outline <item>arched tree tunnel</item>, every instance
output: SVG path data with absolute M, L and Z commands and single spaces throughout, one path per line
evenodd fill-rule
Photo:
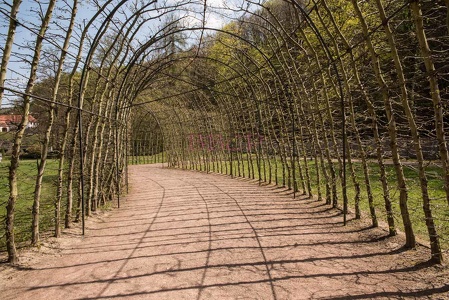
M 118 200 L 126 190 L 129 164 L 164 163 L 168 167 L 220 173 L 257 180 L 260 185 L 274 184 L 291 189 L 294 197 L 298 194 L 314 197 L 342 210 L 342 220 L 369 218 L 373 227 L 386 223 L 391 237 L 399 230 L 405 232 L 405 248 L 415 248 L 417 235 L 429 243 L 431 261 L 441 263 L 449 244 L 449 160 L 446 129 L 448 125 L 448 1 L 412 0 L 348 1 L 344 0 L 194 1 L 94 1 L 87 3 L 76 1 L 26 1 L 14 0 L 1 3 L 2 36 L 1 93 L 3 115 L 21 115 L 15 127 L 2 133 L 2 152 L 10 162 L 1 196 L 5 225 L 1 246 L 8 250 L 9 262 L 17 262 L 16 244 L 26 241 L 38 246 L 41 231 L 53 227 L 57 237 L 62 227 L 81 220 L 112 200 Z M 30 181 L 23 180 L 28 174 L 20 168 L 35 143 L 38 151 L 37 175 Z M 30 128 L 30 115 L 38 120 L 38 128 Z

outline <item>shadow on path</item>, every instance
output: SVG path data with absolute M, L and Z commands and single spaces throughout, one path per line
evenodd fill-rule
M 390 298 L 411 299 L 422 297 L 440 299 L 449 298 L 448 269 L 429 265 L 421 249 L 406 251 L 401 247 L 403 242 L 400 237 L 388 238 L 383 230 L 368 228 L 358 222 L 351 222 L 348 227 L 341 226 L 341 214 L 323 203 L 306 197 L 294 199 L 269 187 L 259 187 L 256 183 L 222 176 L 161 168 L 157 165 L 131 166 L 131 192 L 122 208 L 111 213 L 102 220 L 89 219 L 86 237 L 81 241 L 79 237 L 69 239 L 61 244 L 61 253 L 45 256 L 12 272 L 10 277 L 1 279 L 1 299 L 220 299 L 386 299 Z

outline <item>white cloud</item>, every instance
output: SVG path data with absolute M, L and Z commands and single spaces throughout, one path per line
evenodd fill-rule
M 218 14 L 209 13 L 206 18 L 206 27 L 215 28 L 213 29 L 218 29 L 222 28 L 226 21 L 225 20 L 222 16 L 216 15 Z

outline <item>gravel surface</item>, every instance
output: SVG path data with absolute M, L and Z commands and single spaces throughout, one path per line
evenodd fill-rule
M 426 262 L 430 252 L 423 247 L 407 251 L 402 249 L 403 237 L 387 238 L 385 229 L 369 229 L 366 223 L 352 220 L 348 226 L 343 226 L 340 212 L 315 199 L 300 197 L 293 199 L 287 190 L 271 186 L 259 187 L 256 182 L 219 175 L 163 168 L 159 165 L 130 166 L 130 191 L 120 208 L 89 218 L 85 237 L 80 237 L 79 228 L 68 229 L 62 239 L 47 239 L 41 248 L 22 251 L 20 267 L 13 267 L 6 264 L 0 265 L 0 299 L 171 299 L 416 299 L 449 299 L 449 272 L 446 266 L 431 266 Z

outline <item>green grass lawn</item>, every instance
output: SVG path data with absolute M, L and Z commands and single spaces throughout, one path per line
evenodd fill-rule
M 32 209 L 36 177 L 37 173 L 37 160 L 21 160 L 18 173 L 18 187 L 19 193 L 15 211 L 15 227 L 16 241 L 19 245 L 29 241 L 31 236 Z M 56 187 L 58 167 L 58 159 L 48 159 L 47 162 L 45 174 L 43 178 L 43 185 L 41 194 L 40 217 L 40 231 L 44 232 L 52 229 L 54 225 L 54 202 L 56 195 Z M 0 163 L 0 227 L 0 251 L 5 251 L 5 227 L 6 205 L 9 195 L 9 186 L 8 179 L 10 162 L 8 157 L 3 156 L 3 160 Z M 150 156 L 129 157 L 129 164 L 137 164 L 162 162 L 162 152 L 156 155 Z
M 19 196 L 16 204 L 15 225 L 16 240 L 19 244 L 29 240 L 31 235 L 31 228 L 33 196 L 37 171 L 37 160 L 21 160 L 18 173 L 18 186 Z M 45 231 L 49 229 L 53 226 L 54 218 L 54 201 L 56 193 L 56 188 L 55 184 L 57 179 L 58 164 L 58 160 L 54 159 L 47 160 L 47 166 L 45 174 L 43 178 L 43 185 L 41 197 L 40 216 L 40 227 L 41 231 Z M 0 251 L 5 250 L 5 240 L 4 235 L 5 233 L 4 218 L 6 214 L 6 205 L 9 195 L 9 186 L 8 182 L 9 168 L 10 163 L 8 158 L 4 158 L 0 165 L 0 216 L 2 225 L 0 227 Z
M 128 156 L 128 164 L 130 165 L 149 164 L 166 162 L 166 156 L 165 152 L 163 152 L 153 155 L 148 155 L 132 156 Z
M 428 182 L 428 190 L 431 201 L 432 210 L 438 233 L 440 234 L 442 244 L 445 249 L 449 249 L 449 207 L 446 200 L 444 189 L 444 184 L 442 178 L 442 169 L 436 166 L 428 166 L 426 171 Z M 425 224 L 425 219 L 422 207 L 422 199 L 418 171 L 416 166 L 404 164 L 404 173 L 407 179 L 408 195 L 408 207 L 416 235 L 424 240 L 428 241 L 428 237 L 427 228 Z M 377 164 L 370 164 L 371 184 L 377 213 L 380 220 L 386 220 L 386 216 L 384 206 L 383 193 L 379 176 L 379 169 Z M 401 230 L 403 225 L 399 206 L 399 191 L 393 166 L 388 165 L 387 168 L 391 200 L 393 204 L 394 215 L 397 226 Z M 356 176 L 360 180 L 362 196 L 361 207 L 363 211 L 368 212 L 367 194 L 363 178 L 362 168 L 361 164 L 356 164 Z M 348 193 L 350 205 L 354 206 L 354 199 L 355 191 L 350 177 L 348 177 Z
M 16 207 L 16 238 L 19 243 L 29 240 L 31 224 L 31 212 L 37 165 L 36 160 L 22 160 L 19 169 L 19 196 Z M 427 167 L 429 193 L 432 200 L 432 207 L 437 228 L 444 249 L 449 249 L 449 207 L 446 201 L 443 188 L 442 169 L 433 165 Z M 404 164 L 404 171 L 407 179 L 409 198 L 409 208 L 416 235 L 424 240 L 428 240 L 424 216 L 422 208 L 422 202 L 418 174 L 416 168 L 413 164 Z M 52 228 L 54 215 L 53 203 L 56 192 L 55 184 L 57 177 L 58 160 L 49 160 L 43 182 L 41 205 L 41 232 Z M 370 179 L 378 218 L 381 222 L 386 220 L 381 183 L 379 179 L 379 168 L 373 161 L 370 165 Z M 9 162 L 6 157 L 0 164 L 0 216 L 4 225 L 5 207 L 9 192 L 8 183 L 8 170 Z M 402 230 L 402 221 L 399 209 L 399 193 L 393 166 L 388 165 L 387 170 L 391 196 L 397 228 Z M 361 184 L 361 200 L 360 204 L 364 217 L 368 218 L 368 206 L 366 190 L 363 178 L 362 167 L 360 163 L 355 163 L 356 176 Z M 135 164 L 154 163 L 162 161 L 162 154 L 151 156 L 129 157 L 129 164 Z M 274 185 L 276 181 L 275 174 L 275 166 L 277 162 L 277 182 L 282 186 L 282 166 L 280 161 L 271 160 L 271 180 Z M 350 210 L 354 211 L 354 200 L 355 190 L 347 167 L 347 180 L 349 204 Z M 209 171 L 225 172 L 226 168 L 230 173 L 230 162 L 217 162 L 208 166 Z M 313 160 L 308 162 L 313 193 L 317 195 L 317 184 L 315 180 L 316 170 Z M 240 164 L 240 174 L 248 178 L 250 173 L 251 167 L 247 160 L 248 156 L 243 155 L 244 162 Z M 0 250 L 4 250 L 5 244 L 3 224 L 0 228 Z M 257 160 L 253 157 L 254 177 L 258 181 Z M 269 175 L 269 163 L 265 162 L 267 176 L 262 169 L 261 174 L 262 180 Z M 238 163 L 233 161 L 233 175 L 238 176 Z M 321 175 L 321 190 L 324 197 L 325 195 L 324 175 Z M 341 185 L 338 181 L 339 204 L 342 205 Z M 197 166 L 197 170 L 206 171 L 206 166 L 202 164 Z M 298 187 L 301 189 L 300 178 L 297 167 L 297 175 Z M 302 165 L 304 170 L 304 161 Z

